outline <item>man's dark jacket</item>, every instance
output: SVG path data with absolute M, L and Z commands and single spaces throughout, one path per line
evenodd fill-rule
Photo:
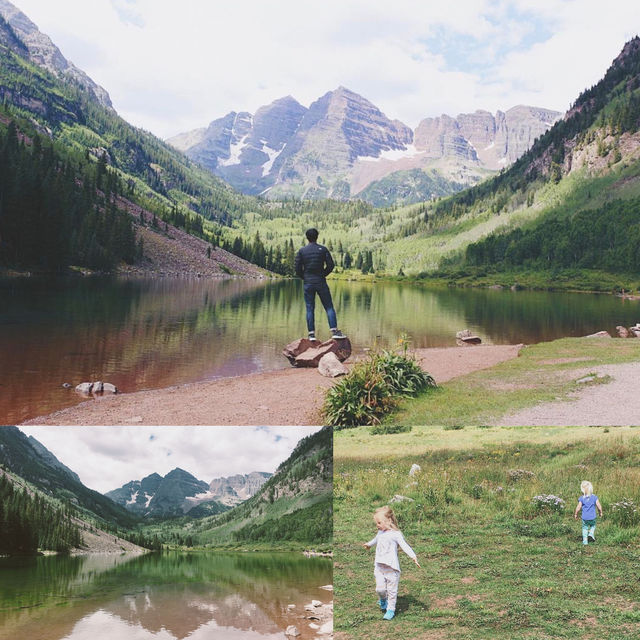
M 328 249 L 324 246 L 314 242 L 310 242 L 298 251 L 295 258 L 295 271 L 297 276 L 303 279 L 305 283 L 316 284 L 324 282 L 326 276 L 333 271 L 335 264 Z

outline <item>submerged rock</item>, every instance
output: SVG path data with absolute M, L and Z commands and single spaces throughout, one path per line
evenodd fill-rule
M 95 382 L 85 382 L 80 384 L 75 387 L 75 391 L 84 395 L 110 393 L 117 394 L 118 390 L 116 386 L 110 383 L 104 383 L 100 380 Z
M 469 330 L 465 329 L 456 333 L 456 343 L 460 346 L 465 346 L 472 345 L 481 344 L 482 340 L 479 336 L 475 335 Z

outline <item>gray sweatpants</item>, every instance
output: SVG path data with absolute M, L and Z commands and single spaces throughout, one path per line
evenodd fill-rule
M 387 610 L 395 611 L 399 584 L 400 572 L 385 564 L 375 563 L 374 570 L 374 574 L 376 582 L 376 591 L 379 597 L 387 600 Z

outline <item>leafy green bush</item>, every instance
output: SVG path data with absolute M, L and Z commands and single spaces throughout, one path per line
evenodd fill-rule
M 413 358 L 387 351 L 383 351 L 372 356 L 375 371 L 380 373 L 393 392 L 404 397 L 410 397 L 427 388 L 436 386 L 434 379 L 428 374 L 424 372 Z
M 402 433 L 409 432 L 413 429 L 411 425 L 375 425 L 370 430 L 371 435 L 384 435 Z
M 328 425 L 333 426 L 337 429 L 369 424 L 378 424 L 382 416 L 396 406 L 397 402 L 391 395 L 391 389 L 382 376 L 374 367 L 374 361 L 370 359 L 356 364 L 347 376 L 331 388 L 327 394 L 324 407 L 324 414 Z
M 428 388 L 437 386 L 434 380 L 428 373 L 423 371 L 414 359 L 406 355 L 408 341 L 402 337 L 401 342 L 404 348 L 404 354 L 399 354 L 386 350 L 371 355 L 367 360 L 357 363 L 346 377 L 331 388 L 327 394 L 324 407 L 324 414 L 327 424 L 338 429 L 366 425 L 375 425 L 380 423 L 380 419 L 397 405 L 396 396 L 410 397 Z

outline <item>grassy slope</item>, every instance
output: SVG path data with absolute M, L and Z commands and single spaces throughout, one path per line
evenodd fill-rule
M 574 429 L 520 428 L 500 431 L 495 438 L 484 429 L 468 428 L 462 431 L 446 431 L 438 427 L 422 427 L 408 434 L 366 437 L 360 428 L 361 441 L 355 450 L 348 431 L 335 433 L 335 542 L 336 638 L 434 638 L 484 639 L 636 637 L 640 632 L 640 607 L 637 602 L 639 525 L 626 527 L 616 524 L 610 504 L 626 497 L 640 503 L 640 440 L 636 429 Z M 402 531 L 418 555 L 423 569 L 418 569 L 401 553 L 402 573 L 396 619 L 390 623 L 383 622 L 375 600 L 373 576 L 373 554 L 360 546 L 375 533 L 371 515 L 375 508 L 388 502 L 395 493 L 415 500 L 394 505 Z M 605 510 L 596 530 L 597 544 L 582 548 L 579 523 L 572 518 L 581 479 L 591 480 Z M 567 502 L 562 514 L 537 513 L 530 498 L 541 493 L 558 495 Z M 513 482 L 507 471 L 519 468 L 535 473 L 535 478 Z M 408 469 L 415 462 L 423 468 L 415 486 L 409 486 Z
M 306 547 L 315 540 L 299 541 L 285 541 L 280 545 L 258 541 L 238 542 L 233 534 L 247 525 L 255 525 L 277 520 L 286 515 L 295 513 L 303 524 L 306 511 L 319 504 L 330 503 L 332 470 L 332 431 L 325 428 L 300 441 L 288 459 L 282 463 L 276 472 L 260 489 L 258 493 L 248 500 L 221 515 L 203 518 L 197 521 L 187 518 L 145 527 L 145 532 L 148 536 L 156 533 L 161 537 L 173 531 L 184 535 L 192 535 L 195 544 L 203 547 L 246 548 L 301 548 Z M 320 538 L 324 539 L 331 538 L 325 528 Z M 330 529 L 331 523 L 327 522 L 326 527 Z
M 621 339 L 603 340 L 584 338 L 567 338 L 525 347 L 517 358 L 488 369 L 454 379 L 449 382 L 414 399 L 403 400 L 399 409 L 386 422 L 397 424 L 430 424 L 455 425 L 486 424 L 509 412 L 559 398 L 566 398 L 571 392 L 584 387 L 575 382 L 597 365 L 637 361 L 640 357 L 640 341 L 633 339 Z M 559 359 L 568 359 L 573 361 L 556 361 Z

